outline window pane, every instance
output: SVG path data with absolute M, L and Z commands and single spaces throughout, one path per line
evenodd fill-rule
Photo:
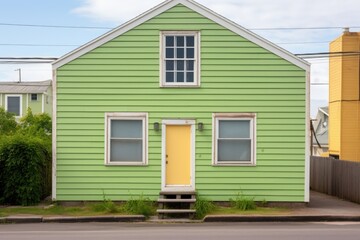
M 187 72 L 186 75 L 186 82 L 194 82 L 194 73 L 192 72 Z
M 184 36 L 177 36 L 176 39 L 177 43 L 176 41 L 177 44 L 175 45 L 180 46 L 184 46 Z
M 166 58 L 174 58 L 174 48 L 166 48 Z
M 177 82 L 184 82 L 184 72 L 177 72 Z
M 194 61 L 193 60 L 190 60 L 186 61 L 186 70 L 188 70 L 193 71 L 194 69 Z
M 250 138 L 250 120 L 219 120 L 219 138 Z
M 172 36 L 166 36 L 166 44 L 167 48 L 169 46 L 174 46 L 174 37 Z
M 20 97 L 8 97 L 7 100 L 7 111 L 15 114 L 15 116 L 20 116 Z
M 38 98 L 36 97 L 39 95 L 35 94 L 31 94 L 31 100 L 33 101 L 37 101 Z
M 167 60 L 166 63 L 166 70 L 174 70 L 174 61 L 172 60 Z
M 110 162 L 142 162 L 142 140 L 111 140 L 110 152 Z
M 166 82 L 174 82 L 174 72 L 166 72 Z
M 184 70 L 184 62 L 186 61 L 178 60 L 177 63 L 177 70 Z
M 194 58 L 194 48 L 187 48 L 186 51 L 186 57 L 189 58 Z
M 218 140 L 218 161 L 251 161 L 251 140 Z
M 187 46 L 194 46 L 194 37 L 192 36 L 187 36 L 186 38 L 186 42 Z
M 184 58 L 184 48 L 177 48 L 177 53 L 176 57 L 179 58 Z
M 142 120 L 111 120 L 111 138 L 142 138 L 143 131 L 142 126 Z

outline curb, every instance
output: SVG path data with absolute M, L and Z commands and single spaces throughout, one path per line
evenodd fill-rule
M 248 216 L 234 215 L 221 215 L 217 216 L 207 216 L 202 220 L 205 222 L 323 222 L 330 221 L 328 222 L 335 221 L 351 221 L 353 222 L 360 221 L 360 216 L 345 216 L 323 215 L 311 215 L 283 216 Z
M 11 216 L 9 217 L 5 217 L 4 219 L 4 223 L 41 223 L 42 221 L 42 217 L 40 216 L 25 216 L 27 217 L 21 216 Z
M 15 216 L 0 218 L 0 223 L 68 223 L 101 222 L 141 222 L 145 221 L 145 216 L 141 215 L 121 215 L 117 216 L 90 216 L 72 217 L 68 216 L 56 217 L 46 217 L 38 216 L 40 217 L 34 216 L 29 217 L 27 216 Z

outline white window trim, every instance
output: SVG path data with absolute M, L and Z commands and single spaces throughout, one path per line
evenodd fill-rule
M 42 113 L 46 112 L 45 111 L 45 96 L 46 95 L 42 94 L 41 95 L 42 100 L 41 98 L 42 109 Z
M 201 46 L 200 45 L 200 31 L 160 31 L 160 87 L 164 87 L 164 88 L 168 87 L 172 88 L 181 87 L 200 87 L 200 75 L 201 69 L 200 70 L 201 63 L 200 65 L 201 60 L 200 53 Z M 181 83 L 177 82 L 171 83 L 166 83 L 166 75 L 165 52 L 165 47 L 166 49 L 165 42 L 166 44 L 165 37 L 168 36 L 177 36 L 175 35 L 186 36 L 195 36 L 194 44 L 195 42 L 194 51 L 194 57 L 195 61 L 194 68 L 194 82 L 191 83 L 187 82 Z
M 213 166 L 256 166 L 256 114 L 254 113 L 214 113 L 212 118 L 213 122 L 213 150 L 212 152 Z M 250 138 L 252 139 L 251 144 L 251 161 L 247 162 L 229 161 L 224 162 L 224 161 L 219 162 L 217 158 L 218 148 L 218 144 L 217 137 L 218 139 L 219 120 L 250 120 Z
M 110 166 L 120 166 L 118 165 L 127 166 L 144 166 L 148 164 L 148 113 L 141 113 L 121 112 L 115 113 L 105 113 L 105 165 Z M 111 134 L 110 121 L 115 119 L 116 120 L 142 120 L 143 126 L 143 154 L 141 162 L 110 162 L 110 138 Z
M 20 115 L 14 117 L 21 117 L 23 113 L 22 108 L 22 95 L 16 94 L 6 94 L 5 97 L 5 110 L 8 111 L 8 97 L 19 97 L 20 99 L 20 109 L 19 113 Z

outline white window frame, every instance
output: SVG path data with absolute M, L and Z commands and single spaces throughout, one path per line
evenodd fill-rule
M 213 165 L 216 166 L 256 166 L 256 113 L 213 113 Z M 218 161 L 218 146 L 219 126 L 219 120 L 250 120 L 250 128 L 251 150 L 251 161 Z
M 161 31 L 160 34 L 160 87 L 199 87 L 200 85 L 200 32 L 198 31 Z M 166 57 L 165 55 L 166 53 L 165 48 L 166 50 L 166 36 L 194 36 L 194 82 L 174 82 L 172 83 L 166 82 L 166 65 L 165 61 Z M 186 60 L 186 58 L 183 59 Z
M 30 96 L 30 100 L 33 102 L 38 101 L 38 94 L 36 93 L 31 93 Z M 33 100 L 32 97 L 34 95 L 36 95 L 36 100 Z
M 121 112 L 116 113 L 105 113 L 105 165 L 112 166 L 122 165 L 133 166 L 133 165 L 138 166 L 144 166 L 148 164 L 148 113 L 139 113 Z M 110 141 L 111 133 L 111 120 L 142 120 L 143 131 L 142 150 L 142 162 L 110 162 L 110 155 L 111 139 Z
M 8 111 L 8 98 L 11 97 L 19 97 L 20 104 L 19 108 L 20 106 L 19 114 L 21 114 L 17 116 L 17 115 L 14 117 L 21 117 L 23 113 L 22 108 L 22 95 L 16 94 L 9 94 L 5 95 L 5 110 Z

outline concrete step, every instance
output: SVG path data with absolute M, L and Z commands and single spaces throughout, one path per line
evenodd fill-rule
M 162 191 L 161 190 L 160 195 L 196 195 L 196 191 Z
M 159 203 L 195 203 L 196 201 L 195 197 L 194 199 L 168 199 L 160 198 L 156 201 Z
M 164 214 L 171 214 L 188 213 L 196 213 L 196 210 L 194 209 L 157 209 L 157 213 Z

